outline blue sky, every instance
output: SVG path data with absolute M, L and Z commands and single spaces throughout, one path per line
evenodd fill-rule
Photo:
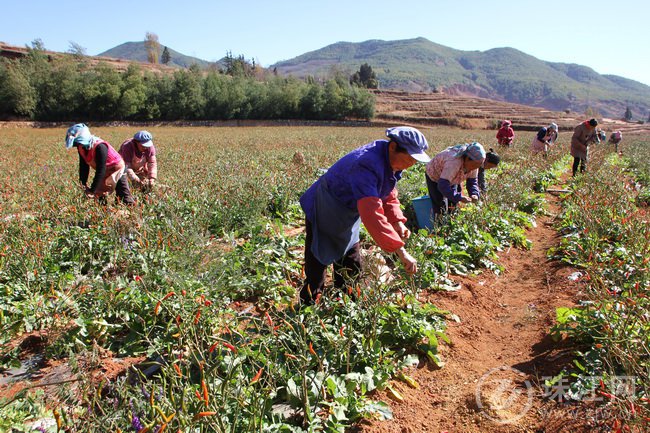
M 313 2 L 306 0 L 187 0 L 183 1 L 115 0 L 101 2 L 69 0 L 0 0 L 1 9 L 0 41 L 24 47 L 39 37 L 48 50 L 67 51 L 71 41 L 85 48 L 88 55 L 95 55 L 124 42 L 144 40 L 146 32 L 158 34 L 160 43 L 182 53 L 211 61 L 220 60 L 229 50 L 234 56 L 243 55 L 265 66 L 341 41 L 360 42 L 372 39 L 399 40 L 420 37 L 456 49 L 482 51 L 498 47 L 512 47 L 546 61 L 575 63 L 591 67 L 598 73 L 619 75 L 650 85 L 650 38 L 647 30 L 650 17 L 650 2 L 646 0 L 589 0 L 585 1 L 557 0 L 532 1 L 526 0 L 378 0 L 374 1 L 332 0 Z

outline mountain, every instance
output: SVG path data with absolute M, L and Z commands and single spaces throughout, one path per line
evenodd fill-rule
M 144 62 L 148 61 L 144 40 L 137 42 L 127 42 L 112 48 L 97 55 L 99 56 Z M 209 62 L 198 58 L 184 55 L 168 47 L 170 58 L 169 66 L 175 65 L 180 67 L 187 68 L 196 63 L 201 69 L 215 64 L 213 62 Z M 161 58 L 165 46 L 161 44 L 160 48 L 159 59 Z
M 377 76 L 380 88 L 410 91 L 440 91 L 456 95 L 474 96 L 515 103 L 540 107 L 556 111 L 570 110 L 578 112 L 591 111 L 607 117 L 620 118 L 629 106 L 635 119 L 647 120 L 650 113 L 650 86 L 615 75 L 600 75 L 590 68 L 575 64 L 547 62 L 512 48 L 496 48 L 485 51 L 462 51 L 434 43 L 424 38 L 394 41 L 372 40 L 359 43 L 340 42 L 270 66 L 280 74 L 302 77 L 309 76 L 324 78 L 338 72 L 351 75 L 364 63 L 369 64 Z

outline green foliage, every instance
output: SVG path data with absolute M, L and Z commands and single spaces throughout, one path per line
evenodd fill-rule
M 599 385 L 593 383 L 593 377 L 600 378 L 599 392 L 609 391 L 602 385 L 613 378 L 623 376 L 635 378 L 635 394 L 621 395 L 615 390 L 610 392 L 608 398 L 627 419 L 634 420 L 638 415 L 626 402 L 637 403 L 648 395 L 648 353 L 650 329 L 647 318 L 647 312 L 650 305 L 647 296 L 650 285 L 648 266 L 650 235 L 647 229 L 647 212 L 634 197 L 634 188 L 630 188 L 623 171 L 631 172 L 640 179 L 648 178 L 648 143 L 633 139 L 625 160 L 614 154 L 607 156 L 603 151 L 595 153 L 596 162 L 591 165 L 589 175 L 574 179 L 571 186 L 572 193 L 563 199 L 563 212 L 558 226 L 564 235 L 558 247 L 548 252 L 550 256 L 579 268 L 586 295 L 577 308 L 558 308 L 558 320 L 552 331 L 556 338 L 571 337 L 577 344 L 575 369 L 562 372 L 573 379 L 571 394 L 577 396 L 584 395 Z
M 446 312 L 422 301 L 424 289 L 455 289 L 451 275 L 501 270 L 495 255 L 506 246 L 529 248 L 525 233 L 543 204 L 531 190 L 540 174 L 566 163 L 553 148 L 548 158 L 531 161 L 527 149 L 504 149 L 499 168 L 486 171 L 489 191 L 482 202 L 461 209 L 431 232 L 415 230 L 406 247 L 418 260 L 419 274 L 410 279 L 387 257 L 395 279 L 387 283 L 368 276 L 342 293 L 327 293 L 316 306 L 301 307 L 294 303 L 301 283 L 304 216 L 298 204 L 299 197 L 321 172 L 349 150 L 377 138 L 377 128 L 312 127 L 214 128 L 194 127 L 176 128 L 153 126 L 164 188 L 145 196 L 136 191 L 139 204 L 128 209 L 86 201 L 75 186 L 77 155 L 64 152 L 63 146 L 41 146 L 38 154 L 20 151 L 44 143 L 61 143 L 62 128 L 39 128 L 2 131 L 0 144 L 12 158 L 0 159 L 0 168 L 14 182 L 0 199 L 0 345 L 14 344 L 25 332 L 43 331 L 47 358 L 61 358 L 76 366 L 74 386 L 59 385 L 54 415 L 63 424 L 59 430 L 109 432 L 133 430 L 134 420 L 149 428 L 170 431 L 345 431 L 365 417 L 391 418 L 389 405 L 369 399 L 369 394 L 389 386 L 390 378 L 404 378 L 404 370 L 422 361 L 437 367 L 444 365 Z M 603 193 L 615 184 L 610 176 L 597 176 L 586 191 L 586 177 L 575 180 L 573 200 L 561 228 L 567 236 L 557 254 L 583 269 L 595 262 L 607 269 L 591 277 L 617 293 L 609 302 L 584 303 L 559 315 L 557 335 L 569 335 L 592 347 L 579 362 L 582 375 L 604 364 L 605 348 L 614 348 L 612 354 L 644 353 L 648 333 L 646 316 L 650 304 L 632 296 L 647 289 L 647 244 L 642 218 L 631 224 L 624 220 L 636 207 L 620 188 L 612 191 L 616 201 Z M 0 421 L 23 428 L 29 417 L 45 417 L 45 396 L 23 394 L 10 404 L 0 403 Z M 147 356 L 147 360 L 114 379 L 98 383 L 84 366 L 102 364 L 96 353 L 110 350 L 114 357 Z M 297 102 L 307 83 L 279 78 L 241 94 L 262 101 L 274 100 L 286 88 Z M 437 127 L 434 146 L 442 148 L 471 138 L 484 141 L 493 131 L 463 131 Z M 423 166 L 407 169 L 399 186 L 402 204 L 423 193 Z M 133 135 L 131 127 L 93 127 L 93 133 L 115 143 Z M 222 86 L 240 79 L 212 72 L 203 82 L 216 102 Z M 136 96 L 144 79 L 151 78 L 161 88 L 172 90 L 173 78 L 142 77 L 134 70 L 127 74 Z M 641 172 L 647 158 L 640 150 L 618 164 Z M 3 352 L 2 367 L 20 362 L 21 349 Z M 603 210 L 583 215 L 592 197 L 600 197 Z M 341 82 L 332 79 L 329 90 L 336 96 Z M 165 111 L 168 102 L 159 98 L 156 105 Z M 647 358 L 639 357 L 639 367 L 647 368 Z
M 230 75 L 223 75 L 215 71 L 204 73 L 196 64 L 185 70 L 179 70 L 170 75 L 154 75 L 133 64 L 123 74 L 104 63 L 91 68 L 86 59 L 56 58 L 51 62 L 39 52 L 34 50 L 25 58 L 14 61 L 1 61 L 0 69 L 0 117 L 25 117 L 37 120 L 150 120 L 155 119 L 176 120 L 183 119 L 194 120 L 213 119 L 218 120 L 241 119 L 312 119 L 316 120 L 369 119 L 374 115 L 374 97 L 368 92 L 341 80 L 331 80 L 324 84 L 276 77 L 271 77 L 266 81 L 259 81 L 253 76 L 256 68 L 240 59 L 232 59 Z
M 172 57 L 169 50 L 167 46 L 165 46 L 162 53 L 161 58 L 161 63 L 167 65 L 171 61 Z
M 378 81 L 376 75 L 371 66 L 366 63 L 364 63 L 356 73 L 351 77 L 350 82 L 361 87 L 372 89 L 378 89 Z

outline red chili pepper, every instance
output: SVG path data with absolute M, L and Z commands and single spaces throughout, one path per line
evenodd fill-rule
M 320 325 L 321 326 L 323 330 L 327 331 L 327 329 L 323 321 L 321 320 L 323 319 L 319 319 Z
M 316 355 L 316 353 L 313 347 L 313 345 L 311 341 L 309 344 L 309 350 L 312 355 Z
M 181 371 L 178 365 L 177 364 L 173 364 L 173 366 L 177 374 L 181 377 L 183 376 Z
M 203 417 L 212 416 L 216 414 L 216 412 L 211 411 L 207 412 L 207 411 L 205 412 L 200 412 L 194 416 L 194 420 L 197 420 Z
M 219 344 L 219 342 L 215 342 L 217 343 L 212 344 L 209 349 L 209 353 L 212 353 Z
M 295 360 L 297 359 L 297 356 L 293 355 L 294 354 L 287 353 L 285 352 L 284 354 L 287 358 Z
M 264 370 L 264 368 L 260 368 L 256 374 L 251 381 L 250 384 L 253 384 L 257 382 L 260 378 Z
M 158 315 L 159 311 L 161 307 L 161 301 L 158 301 L 154 309 L 154 315 Z
M 142 280 L 142 278 L 138 275 L 136 275 L 135 278 L 134 278 L 136 282 L 141 282 Z
M 168 293 L 162 298 L 162 301 L 164 301 L 175 295 L 175 292 L 172 291 Z
M 341 337 L 344 337 L 344 330 L 346 326 L 344 325 L 342 325 L 339 330 L 339 333 Z
M 273 323 L 272 319 L 267 311 L 265 311 L 264 315 L 266 320 L 267 320 L 268 325 L 272 328 L 273 328 Z
M 201 316 L 201 309 L 198 309 L 195 315 L 193 323 L 196 325 L 196 323 L 197 325 Z
M 197 390 L 195 390 L 195 396 L 196 396 L 198 400 L 203 401 L 203 397 L 199 391 Z
M 613 400 L 616 399 L 616 396 L 612 394 L 601 391 L 598 391 L 599 394 L 603 396 Z
M 212 305 L 212 301 L 208 300 L 207 299 L 204 303 L 204 306 L 210 306 Z
M 208 406 L 209 401 L 209 397 L 208 390 L 205 380 L 204 381 L 202 378 L 201 383 L 203 394 L 203 399 L 205 403 L 205 406 Z
M 237 349 L 231 344 L 226 342 L 222 342 L 223 346 L 224 346 L 230 350 L 235 353 L 237 353 Z

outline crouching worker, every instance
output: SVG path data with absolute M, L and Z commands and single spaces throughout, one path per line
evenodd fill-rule
M 482 145 L 477 142 L 469 144 L 465 143 L 450 147 L 437 154 L 427 165 L 425 177 L 435 219 L 448 212 L 450 207 L 454 207 L 459 203 L 466 203 L 478 201 L 480 197 L 480 192 L 477 178 L 478 178 L 479 169 L 485 161 L 486 153 Z M 461 186 L 462 181 L 466 181 L 466 187 L 469 197 L 462 195 Z
M 430 160 L 424 151 L 429 147 L 426 138 L 417 129 L 409 127 L 394 127 L 386 130 L 387 139 L 376 140 L 349 153 L 340 159 L 301 196 L 300 202 L 306 216 L 305 265 L 305 281 L 299 296 L 303 304 L 311 304 L 323 293 L 327 266 L 334 264 L 334 287 L 343 289 L 347 277 L 355 281 L 361 269 L 359 229 L 362 222 L 376 243 L 386 252 L 395 253 L 409 274 L 417 273 L 417 261 L 404 249 L 405 241 L 411 234 L 404 224 L 406 219 L 401 211 L 396 186 L 402 175 L 402 171 L 418 162 L 426 162 Z
M 119 152 L 125 163 L 127 176 L 132 185 L 145 191 L 149 191 L 154 187 L 157 177 L 157 169 L 156 150 L 153 143 L 151 134 L 147 131 L 139 131 L 131 138 L 122 143 Z
M 611 143 L 615 145 L 615 151 L 618 152 L 619 150 L 619 145 L 622 140 L 622 135 L 621 131 L 618 130 L 611 133 L 609 140 L 609 143 Z
M 91 134 L 89 129 L 84 123 L 72 125 L 66 132 L 66 149 L 76 147 L 79 155 L 79 180 L 88 198 L 95 198 L 105 204 L 107 195 L 115 191 L 119 201 L 131 206 L 134 202 L 125 174 L 125 165 L 119 153 L 107 142 Z M 91 185 L 87 186 L 90 168 L 95 168 L 95 174 Z

